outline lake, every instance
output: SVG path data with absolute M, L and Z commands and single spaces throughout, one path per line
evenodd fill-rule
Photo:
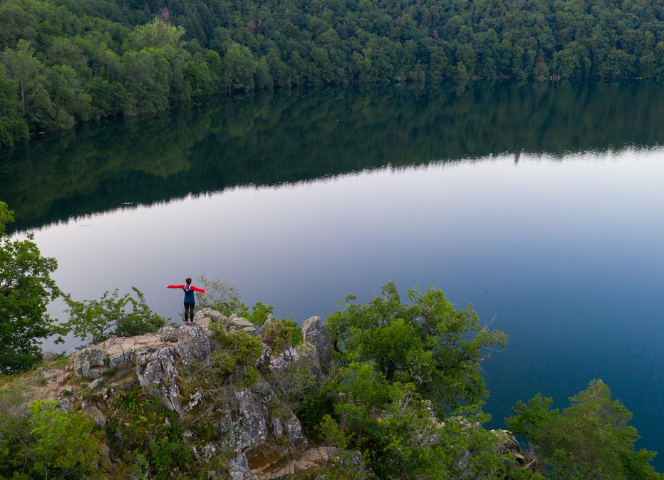
M 637 84 L 528 84 L 480 84 L 461 90 L 445 86 L 405 86 L 292 90 L 210 98 L 161 116 L 90 123 L 70 132 L 43 135 L 24 148 L 0 152 L 0 197 L 17 215 L 9 230 L 18 236 L 32 231 L 43 254 L 58 258 L 57 284 L 76 299 L 98 298 L 105 290 L 139 288 L 157 313 L 177 319 L 183 295 L 164 286 L 204 274 L 237 284 L 245 302 L 272 304 L 277 317 L 292 317 L 300 322 L 313 315 L 326 317 L 349 292 L 367 300 L 391 279 L 402 289 L 435 285 L 460 309 L 470 302 L 482 321 L 511 335 L 507 349 L 484 363 L 490 397 L 484 410 L 494 415 L 490 427 L 502 427 L 511 406 L 540 392 L 561 407 L 592 380 L 601 378 L 633 414 L 641 439 L 636 446 L 662 452 L 653 464 L 664 471 L 664 347 L 664 188 L 664 87 Z M 62 319 L 62 304 L 53 304 L 51 312 Z

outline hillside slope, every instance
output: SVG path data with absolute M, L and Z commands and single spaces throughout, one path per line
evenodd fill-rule
M 463 85 L 473 77 L 489 79 L 503 77 L 524 79 L 641 77 L 660 81 L 664 73 L 664 2 L 648 2 L 500 0 L 488 1 L 404 1 L 336 0 L 301 2 L 293 0 L 247 1 L 225 1 L 149 0 L 145 3 L 104 0 L 2 0 L 0 10 L 0 145 L 12 145 L 34 131 L 70 128 L 77 122 L 114 115 L 142 115 L 166 110 L 174 103 L 221 91 L 359 82 L 383 82 L 453 80 Z

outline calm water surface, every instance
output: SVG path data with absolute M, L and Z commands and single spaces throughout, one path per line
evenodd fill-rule
M 238 284 L 245 303 L 272 303 L 277 315 L 302 321 L 312 315 L 326 316 L 350 292 L 367 299 L 392 279 L 402 291 L 415 285 L 440 287 L 458 308 L 471 302 L 483 321 L 510 334 L 509 348 L 484 363 L 490 396 L 485 410 L 495 415 L 491 426 L 501 427 L 510 407 L 541 392 L 561 407 L 593 379 L 601 378 L 632 413 L 641 437 L 638 446 L 662 452 L 655 464 L 664 471 L 664 417 L 660 408 L 664 401 L 664 249 L 664 147 L 664 89 L 640 85 L 519 86 L 511 84 L 460 90 L 441 88 L 306 90 L 217 99 L 156 118 L 112 121 L 38 139 L 27 149 L 6 153 L 0 165 L 0 198 L 16 211 L 16 235 L 32 230 L 43 253 L 58 258 L 57 284 L 78 299 L 98 298 L 106 289 L 137 287 L 146 294 L 149 304 L 162 315 L 175 318 L 181 307 L 181 295 L 163 287 L 203 273 Z M 61 304 L 51 308 L 60 317 Z

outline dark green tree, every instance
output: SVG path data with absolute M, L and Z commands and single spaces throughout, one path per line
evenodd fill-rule
M 6 48 L 1 58 L 6 67 L 6 75 L 15 82 L 17 89 L 20 113 L 32 127 L 48 127 L 55 114 L 55 109 L 50 97 L 46 88 L 45 66 L 34 56 L 35 52 L 28 41 L 20 39 L 15 50 Z
M 347 298 L 345 307 L 326 318 L 338 360 L 345 366 L 353 362 L 374 362 L 376 370 L 389 382 L 413 383 L 422 396 L 432 401 L 440 414 L 446 414 L 465 403 L 473 405 L 482 401 L 487 395 L 479 364 L 489 356 L 490 349 L 503 349 L 506 345 L 508 336 L 502 332 L 493 330 L 480 324 L 478 316 L 469 306 L 464 310 L 456 309 L 444 296 L 442 291 L 430 287 L 422 294 L 415 289 L 407 291 L 410 304 L 403 303 L 394 282 L 390 282 L 383 287 L 381 296 L 374 298 L 366 305 L 351 303 L 357 298 L 352 295 Z
M 4 146 L 12 146 L 18 141 L 28 138 L 28 126 L 26 122 L 19 112 L 17 106 L 17 100 L 16 87 L 7 79 L 0 70 L 0 148 Z
M 559 412 L 550 408 L 552 402 L 550 398 L 542 399 L 540 393 L 526 404 L 520 402 L 512 410 L 513 416 L 505 420 L 509 430 L 528 439 L 534 447 L 537 454 L 546 464 L 548 478 L 556 479 L 639 480 L 662 478 L 649 463 L 656 453 L 645 450 L 635 451 L 634 444 L 639 438 L 636 429 L 628 424 L 633 416 L 620 401 L 611 399 L 609 387 L 600 380 L 593 380 L 587 389 L 570 398 L 571 406 Z
M 231 43 L 224 57 L 225 74 L 224 81 L 226 89 L 231 90 L 252 90 L 254 87 L 254 74 L 256 70 L 256 65 L 251 52 L 247 47 L 235 43 Z
M 51 276 L 58 266 L 54 258 L 43 257 L 33 239 L 33 235 L 29 234 L 25 240 L 12 240 L 4 236 L 0 237 L 0 310 L 3 314 L 3 320 L 0 324 L 0 372 L 5 374 L 27 370 L 41 360 L 41 340 L 54 334 L 60 334 L 64 332 L 46 312 L 49 302 L 59 297 L 61 293 Z M 5 203 L 0 202 L 0 232 L 3 232 L 5 223 L 13 218 Z

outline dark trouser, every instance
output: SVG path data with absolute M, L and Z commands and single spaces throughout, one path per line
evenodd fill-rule
M 189 313 L 192 323 L 193 321 L 195 304 L 193 303 L 189 303 L 185 302 L 184 305 L 185 312 L 184 317 L 184 321 L 187 322 L 187 316 Z

